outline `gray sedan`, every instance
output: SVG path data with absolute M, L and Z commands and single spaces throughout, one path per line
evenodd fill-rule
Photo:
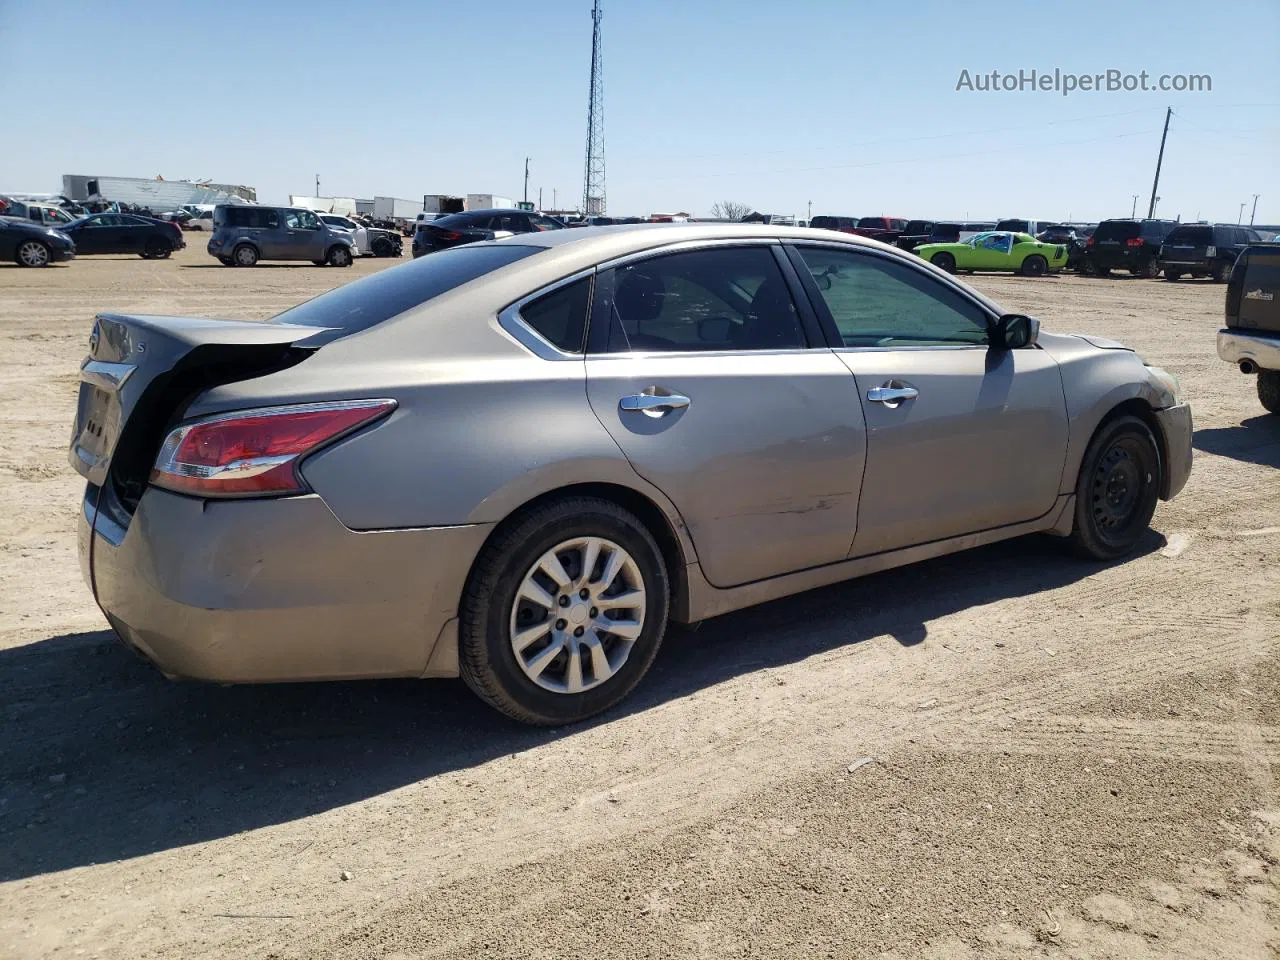
M 462 246 L 366 277 L 260 323 L 103 314 L 96 319 L 83 369 L 70 460 L 87 480 L 79 552 L 96 599 L 119 636 L 170 676 L 229 682 L 459 676 L 487 702 L 517 719 L 545 725 L 578 721 L 617 704 L 649 670 L 670 621 L 691 622 L 849 578 L 1037 531 L 1067 538 L 1086 557 L 1111 560 L 1131 552 L 1147 529 L 1158 499 L 1177 495 L 1191 470 L 1191 416 L 1174 379 L 1117 342 L 1048 333 L 910 254 L 847 234 L 784 227 L 692 224 L 554 231 Z

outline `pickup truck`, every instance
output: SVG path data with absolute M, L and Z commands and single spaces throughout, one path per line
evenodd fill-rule
M 1217 337 L 1217 353 L 1222 360 L 1236 365 L 1243 374 L 1257 376 L 1257 394 L 1262 406 L 1271 414 L 1280 414 L 1280 243 L 1259 243 L 1248 246 L 1239 256 L 1231 270 L 1228 281 L 1225 306 L 1226 327 L 1220 330 Z
M 850 232 L 856 235 L 880 240 L 891 244 L 905 231 L 908 221 L 902 218 L 879 216 L 858 218 L 857 226 Z

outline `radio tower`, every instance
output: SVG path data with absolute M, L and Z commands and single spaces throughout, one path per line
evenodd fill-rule
M 601 33 L 600 29 L 602 14 L 599 0 L 594 0 L 592 14 L 593 30 L 587 139 L 584 184 L 583 213 L 587 216 L 604 215 L 606 210 L 604 138 L 603 129 L 603 84 L 601 54 Z

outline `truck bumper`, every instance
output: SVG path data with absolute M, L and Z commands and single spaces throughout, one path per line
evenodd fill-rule
M 1266 370 L 1280 370 L 1280 332 L 1273 334 L 1259 332 L 1247 333 L 1232 329 L 1221 329 L 1217 337 L 1217 351 L 1220 359 L 1237 365 L 1243 360 L 1251 360 L 1258 368 Z

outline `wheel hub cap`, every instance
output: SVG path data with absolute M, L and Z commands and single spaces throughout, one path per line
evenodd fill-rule
M 526 677 L 542 689 L 561 694 L 578 694 L 606 682 L 623 667 L 644 627 L 646 591 L 637 563 L 620 545 L 602 538 L 584 537 L 563 541 L 539 558 L 524 576 L 512 605 L 509 627 L 510 643 L 516 662 Z

